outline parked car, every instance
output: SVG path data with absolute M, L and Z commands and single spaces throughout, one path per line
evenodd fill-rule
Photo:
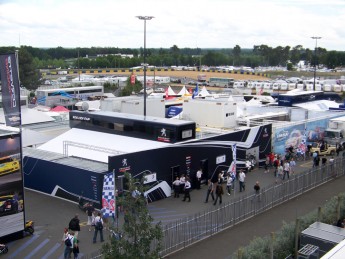
M 150 94 L 153 93 L 153 89 L 151 87 L 147 87 L 146 90 L 146 94 Z M 143 94 L 144 94 L 144 89 L 140 90 L 140 93 Z
M 157 93 L 165 93 L 165 89 L 163 88 L 155 88 L 154 92 Z
M 19 204 L 20 202 L 16 199 L 14 195 L 8 195 L 4 196 L 0 196 L 0 214 L 1 216 L 10 214 L 14 214 L 19 212 L 21 207 Z
M 325 148 L 324 149 L 320 149 L 320 146 L 318 145 L 311 148 L 310 151 L 312 154 L 316 152 L 319 156 L 328 155 L 332 155 L 332 156 L 336 154 L 336 146 L 330 146 L 332 145 L 325 144 Z

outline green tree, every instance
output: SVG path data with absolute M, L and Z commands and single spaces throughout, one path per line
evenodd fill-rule
M 178 66 L 179 64 L 179 60 L 180 50 L 177 45 L 173 45 L 170 49 L 170 52 L 173 57 L 175 61 L 175 65 Z
M 142 84 L 136 78 L 135 80 L 135 84 L 131 84 L 130 80 L 130 76 L 127 80 L 127 84 L 126 85 L 120 92 L 120 96 L 129 96 L 133 93 L 138 93 L 142 88 Z
M 39 75 L 38 71 L 34 65 L 34 61 L 33 57 L 27 50 L 25 46 L 24 46 L 19 49 L 18 55 L 19 63 L 19 76 L 21 83 L 21 85 L 25 86 L 28 90 L 33 90 L 37 89 L 40 83 L 39 80 Z
M 232 53 L 234 57 L 234 61 L 238 62 L 240 60 L 241 52 L 241 47 L 238 45 L 237 45 L 233 48 Z M 234 65 L 236 64 L 234 63 L 233 63 Z
M 141 179 L 134 179 L 129 173 L 125 173 L 126 185 L 126 193 L 118 203 L 123 207 L 125 215 L 125 221 L 121 229 L 118 229 L 122 235 L 121 239 L 112 238 L 111 241 L 103 245 L 102 250 L 103 254 L 103 258 L 108 259 L 116 258 L 121 259 L 133 258 L 134 259 L 149 259 L 160 258 L 159 253 L 161 249 L 161 244 L 163 236 L 161 225 L 161 223 L 153 224 L 153 219 L 148 211 L 146 198 L 142 195 L 145 191 L 144 182 L 145 176 Z

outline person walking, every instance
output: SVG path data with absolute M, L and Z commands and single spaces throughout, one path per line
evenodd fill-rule
M 188 177 L 187 176 L 186 181 L 184 187 L 184 197 L 183 201 L 187 201 L 186 200 L 188 197 L 188 202 L 192 201 L 191 200 L 190 194 L 191 184 Z
M 292 159 L 289 161 L 290 172 L 292 176 L 295 172 L 296 162 L 294 159 L 295 158 L 290 158 Z
M 201 183 L 202 174 L 202 170 L 200 167 L 199 169 L 196 173 L 196 189 L 200 189 Z
M 223 191 L 223 187 L 222 185 L 218 183 L 216 186 L 216 198 L 214 202 L 214 205 L 218 204 L 217 203 L 218 197 L 219 199 L 219 204 L 223 203 L 222 202 L 222 196 L 224 192 Z
M 246 176 L 243 170 L 241 169 L 240 173 L 239 174 L 239 178 L 240 192 L 245 191 L 245 178 Z
M 185 182 L 186 182 L 186 178 L 184 174 L 182 174 L 180 178 L 180 191 L 181 193 L 184 192 Z
M 231 194 L 232 184 L 234 179 L 232 177 L 230 173 L 229 173 L 227 177 L 227 181 L 226 185 L 227 193 L 230 197 Z
M 97 215 L 95 218 L 95 230 L 93 238 L 93 243 L 96 243 L 98 232 L 100 233 L 100 241 L 103 242 L 104 242 L 103 235 L 103 221 L 101 215 L 101 214 L 99 211 Z
M 66 237 L 64 241 L 65 245 L 64 254 L 64 259 L 70 259 L 71 257 L 71 256 L 73 249 L 74 236 L 74 232 L 70 231 L 72 232 L 67 232 L 67 233 Z
M 284 174 L 284 170 L 282 164 L 279 164 L 278 168 L 277 169 L 276 179 L 275 183 L 278 183 L 278 179 L 281 180 L 282 180 L 283 174 Z
M 93 213 L 95 210 L 92 203 L 91 202 L 89 203 L 88 204 L 86 208 L 87 220 L 87 224 L 89 227 L 89 231 L 91 231 L 92 224 L 93 220 Z
M 74 257 L 74 259 L 78 259 L 79 257 L 79 241 L 78 239 L 74 237 L 73 240 L 73 246 L 72 250 Z
M 290 165 L 288 160 L 287 159 L 284 163 L 283 168 L 284 168 L 284 172 L 282 180 L 286 180 L 285 179 L 286 174 L 288 179 L 289 179 Z
M 174 198 L 179 198 L 179 195 L 181 191 L 180 192 L 180 187 L 181 183 L 179 177 L 176 177 L 175 181 L 173 183 L 174 194 Z
M 74 217 L 74 218 L 71 219 L 69 223 L 69 230 L 70 232 L 74 232 L 74 236 L 77 238 L 78 238 L 78 234 L 80 230 L 80 225 L 79 216 L 77 213 Z
M 214 191 L 213 187 L 214 185 L 211 180 L 210 178 L 208 181 L 208 187 L 206 197 L 205 204 L 206 202 L 207 204 L 210 194 L 213 201 L 215 200 L 214 195 Z
M 259 181 L 256 181 L 255 186 L 254 184 L 255 198 L 259 199 L 257 200 L 260 201 L 260 188 L 261 190 L 260 186 Z

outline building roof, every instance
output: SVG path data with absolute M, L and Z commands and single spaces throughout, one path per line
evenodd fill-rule
M 137 138 L 127 137 L 119 135 L 104 133 L 74 128 L 53 139 L 37 148 L 43 151 L 54 152 L 61 154 L 65 151 L 66 155 L 108 163 L 108 156 L 112 156 L 127 153 L 129 153 L 164 147 L 171 144 L 155 141 L 146 140 Z
M 36 148 L 31 148 L 25 147 L 27 148 L 23 148 L 23 157 L 27 156 L 47 161 L 52 161 L 55 163 L 63 164 L 69 166 L 84 169 L 90 171 L 102 173 L 106 172 L 108 169 L 108 164 L 106 163 L 99 162 L 80 158 L 72 157 L 65 157 L 64 155 L 53 152 L 48 152 L 44 150 L 34 149 Z
M 324 100 L 319 100 L 315 101 L 309 101 L 309 102 L 293 104 L 294 107 L 297 107 L 302 108 L 307 110 L 320 111 L 326 111 L 330 109 L 328 108 L 339 108 L 339 104 L 334 101 Z
M 22 125 L 34 124 L 39 123 L 53 121 L 55 120 L 43 112 L 32 109 L 22 107 L 21 110 L 21 115 Z M 0 124 L 5 124 L 5 118 L 4 113 L 2 107 L 0 110 Z

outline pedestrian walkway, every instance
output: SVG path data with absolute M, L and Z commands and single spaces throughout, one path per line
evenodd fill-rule
M 155 223 L 161 221 L 163 225 L 169 223 L 188 216 L 192 216 L 198 213 L 215 209 L 219 206 L 219 202 L 217 205 L 213 205 L 211 196 L 208 203 L 204 203 L 207 192 L 207 185 L 203 185 L 199 191 L 195 189 L 190 192 L 191 198 L 191 202 L 185 204 L 183 201 L 183 195 L 180 195 L 180 198 L 174 198 L 174 195 L 166 199 L 157 201 L 153 203 L 149 204 L 149 210 L 154 219 Z M 236 179 L 235 186 L 235 190 L 231 192 L 231 195 L 226 195 L 226 191 L 223 196 L 222 204 L 229 202 L 234 199 L 243 196 L 254 193 L 254 186 L 257 181 L 259 181 L 261 188 L 266 187 L 275 183 L 276 179 L 274 176 L 274 168 L 270 168 L 269 173 L 264 173 L 264 168 L 257 168 L 246 174 L 246 190 L 242 192 L 239 192 L 239 183 Z M 298 174 L 312 167 L 311 161 L 299 161 L 295 169 L 295 174 Z M 225 181 L 223 184 L 223 189 L 226 190 L 226 183 Z M 293 175 L 289 176 L 293 178 Z

